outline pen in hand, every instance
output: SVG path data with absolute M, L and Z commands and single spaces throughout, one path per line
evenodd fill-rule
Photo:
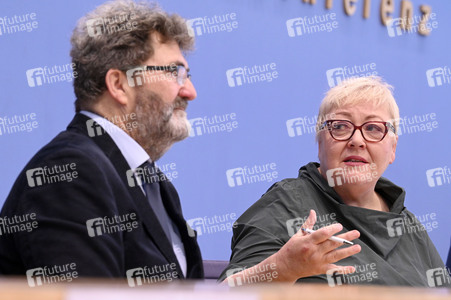
M 354 245 L 354 243 L 344 239 L 337 237 L 333 236 L 328 239 L 334 241 L 339 242 L 350 245 Z M 310 234 L 315 232 L 315 230 L 303 228 L 300 228 L 305 232 L 306 232 Z

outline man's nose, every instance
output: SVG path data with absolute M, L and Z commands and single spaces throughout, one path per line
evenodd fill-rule
M 197 93 L 195 88 L 191 80 L 192 79 L 187 78 L 185 82 L 180 88 L 178 95 L 182 98 L 189 101 L 192 100 L 193 100 L 197 97 Z

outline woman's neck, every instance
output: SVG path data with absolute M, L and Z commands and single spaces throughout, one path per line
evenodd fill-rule
M 389 212 L 389 208 L 387 204 L 383 198 L 375 191 L 375 185 L 352 185 L 348 184 L 348 185 L 337 186 L 333 188 L 341 198 L 345 204 L 352 206 L 362 207 L 363 208 L 381 211 Z

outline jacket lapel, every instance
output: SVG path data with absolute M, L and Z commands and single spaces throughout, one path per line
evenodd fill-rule
M 183 216 L 182 210 L 178 194 L 174 186 L 159 169 L 159 174 L 160 178 L 164 178 L 164 180 L 160 181 L 160 188 L 165 207 L 170 217 L 177 227 L 180 233 L 181 239 L 185 248 L 185 252 L 187 263 L 187 278 L 203 278 L 203 266 L 197 262 L 202 262 L 201 252 L 197 243 L 196 237 L 189 236 L 187 227 L 187 223 Z

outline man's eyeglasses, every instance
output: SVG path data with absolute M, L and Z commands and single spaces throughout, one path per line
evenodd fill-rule
M 354 125 L 352 122 L 345 120 L 328 120 L 321 124 L 320 131 L 326 127 L 333 138 L 338 141 L 346 141 L 350 139 L 354 134 L 356 130 L 360 130 L 363 137 L 366 141 L 371 142 L 378 142 L 382 141 L 388 132 L 389 129 L 395 133 L 396 131 L 394 127 L 390 122 L 376 121 L 372 121 L 366 122 L 359 126 Z
M 145 66 L 147 71 L 164 71 L 171 72 L 176 79 L 177 79 L 178 84 L 182 86 L 186 82 L 187 78 L 191 78 L 191 74 L 189 74 L 190 68 L 186 69 L 183 65 L 177 65 L 171 64 L 173 65 L 163 66 Z

